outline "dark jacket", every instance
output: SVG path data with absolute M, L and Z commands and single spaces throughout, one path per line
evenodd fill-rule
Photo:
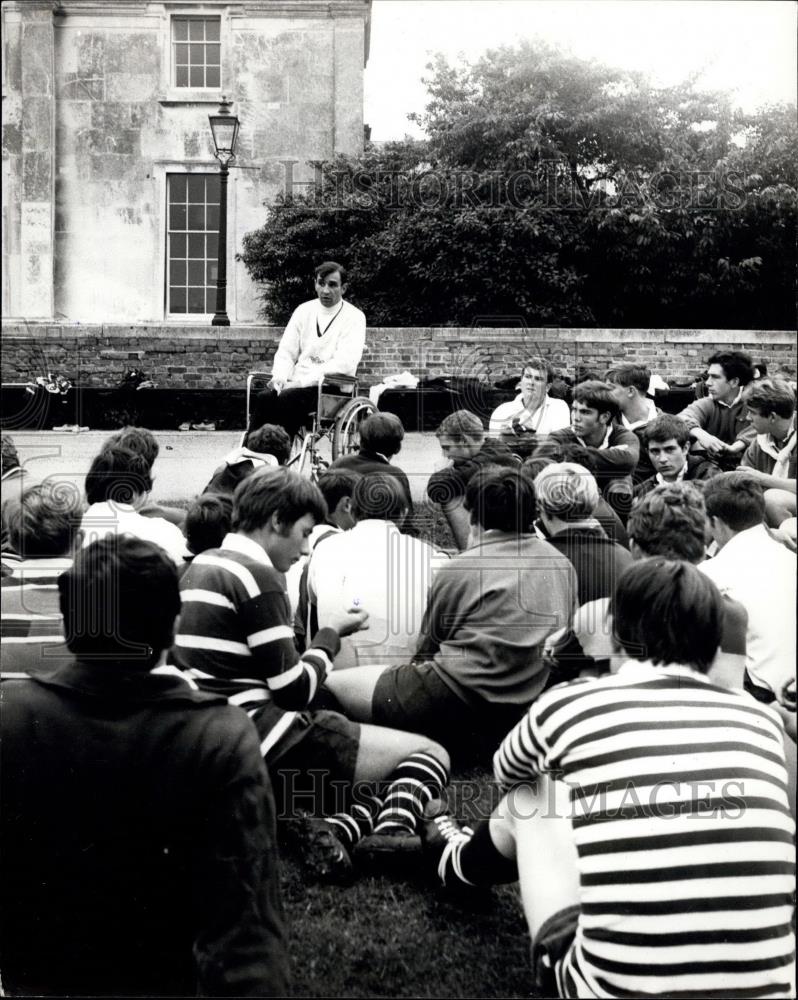
M 7 993 L 282 996 L 287 987 L 287 963 L 276 859 L 274 802 L 254 727 L 243 712 L 216 696 L 199 694 L 178 677 L 130 671 L 124 665 L 69 662 L 35 679 L 17 675 L 3 680 L 2 855 L 3 906 L 0 921 L 0 964 Z
M 582 606 L 598 599 L 612 596 L 619 578 L 633 560 L 629 551 L 607 537 L 601 528 L 576 527 L 564 530 L 548 538 L 548 542 L 568 559 L 575 568 L 578 585 L 578 605 Z
M 612 480 L 625 479 L 631 475 L 637 464 L 640 452 L 640 443 L 635 433 L 618 424 L 612 424 L 607 448 L 587 447 L 595 461 L 595 478 L 602 491 Z M 550 439 L 570 443 L 581 443 L 579 439 L 572 428 L 565 428 L 551 433 Z
M 684 481 L 703 481 L 718 475 L 721 471 L 720 467 L 714 462 L 700 455 L 688 455 L 687 460 L 687 469 L 683 477 Z M 655 474 L 638 485 L 635 490 L 635 497 L 639 499 L 651 492 L 659 485 Z
M 332 469 L 339 469 L 350 470 L 362 475 L 367 475 L 371 473 L 384 473 L 392 476 L 400 482 L 406 498 L 409 512 L 412 513 L 413 507 L 409 482 L 406 473 L 400 468 L 390 463 L 383 455 L 362 449 L 356 454 L 344 455 L 334 461 L 330 467 Z

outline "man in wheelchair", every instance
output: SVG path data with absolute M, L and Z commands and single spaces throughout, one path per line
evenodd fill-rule
M 248 430 L 254 430 L 265 423 L 280 424 L 292 438 L 306 422 L 306 418 L 316 407 L 319 381 L 329 374 L 355 376 L 365 343 L 366 321 L 364 313 L 342 299 L 346 288 L 346 271 L 339 263 L 328 261 L 315 268 L 315 287 L 317 298 L 299 305 L 291 316 L 274 357 L 271 378 L 266 388 L 257 394 L 253 402 Z

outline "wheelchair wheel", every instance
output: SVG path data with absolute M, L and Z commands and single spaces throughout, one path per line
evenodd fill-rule
M 377 411 L 375 405 L 366 397 L 356 397 L 344 406 L 338 415 L 335 422 L 332 446 L 332 456 L 333 460 L 345 455 L 357 452 L 360 445 L 360 425 L 364 419 Z

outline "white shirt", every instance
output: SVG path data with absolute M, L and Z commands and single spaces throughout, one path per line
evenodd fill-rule
M 658 409 L 652 399 L 646 399 L 645 402 L 647 409 L 647 416 L 643 419 L 632 422 L 628 420 L 622 412 L 621 417 L 621 422 L 624 427 L 629 430 L 634 431 L 639 428 L 644 426 L 658 416 Z
M 532 429 L 539 434 L 546 434 L 570 426 L 570 409 L 564 400 L 552 398 L 546 396 L 541 406 L 522 423 L 523 428 Z M 523 396 L 519 395 L 515 400 L 502 404 L 494 410 L 490 418 L 489 431 L 496 433 L 510 429 L 513 420 L 524 412 Z
M 185 559 L 190 556 L 184 536 L 178 527 L 165 519 L 158 517 L 146 517 L 140 514 L 129 504 L 108 501 L 92 504 L 83 515 L 81 526 L 84 534 L 82 545 L 84 548 L 93 542 L 111 535 L 128 535 L 157 544 L 164 549 L 177 566 L 181 566 Z
M 713 558 L 700 564 L 699 569 L 715 582 L 721 592 L 742 603 L 748 613 L 746 668 L 753 680 L 761 687 L 769 688 L 778 698 L 786 682 L 796 676 L 796 557 L 785 546 L 771 538 L 763 525 L 758 525 L 733 536 Z
M 369 612 L 368 629 L 353 634 L 350 638 L 357 664 L 376 663 L 390 665 L 408 662 L 414 653 L 433 573 L 447 557 L 436 552 L 428 543 L 404 534 L 390 521 L 370 519 L 359 522 L 351 529 L 326 540 L 314 550 L 310 561 L 308 583 L 310 598 L 317 604 L 319 628 L 329 624 L 332 615 L 355 606 Z
M 350 304 L 342 300 L 339 306 L 329 309 L 322 308 L 316 298 L 300 305 L 293 313 L 284 331 L 273 362 L 272 377 L 293 387 L 315 385 L 324 374 L 335 373 L 354 376 L 365 346 L 366 321 L 364 313 Z M 322 336 L 317 334 L 317 324 Z

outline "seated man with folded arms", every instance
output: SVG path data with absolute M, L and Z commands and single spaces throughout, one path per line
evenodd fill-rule
M 368 617 L 366 599 L 359 609 L 343 609 L 316 633 L 301 656 L 296 651 L 284 574 L 308 549 L 308 539 L 315 525 L 325 521 L 327 508 L 319 487 L 290 470 L 266 468 L 246 478 L 234 493 L 232 529 L 219 548 L 198 554 L 180 580 L 182 606 L 171 659 L 199 688 L 223 695 L 252 718 L 282 807 L 294 813 L 294 786 L 321 778 L 314 813 L 301 829 L 307 873 L 321 879 L 342 880 L 351 876 L 351 852 L 360 840 L 373 832 L 383 835 L 413 835 L 424 804 L 447 784 L 449 759 L 445 750 L 431 739 L 407 732 L 359 724 L 336 712 L 313 708 L 315 698 L 340 648 L 340 638 L 364 626 Z M 385 783 L 384 795 L 362 794 L 363 783 Z M 345 793 L 348 808 L 340 803 Z
M 739 471 L 746 471 L 755 476 L 765 492 L 766 520 L 771 527 L 778 527 L 787 519 L 796 517 L 796 396 L 789 384 L 783 381 L 768 379 L 754 382 L 744 394 L 749 420 L 757 435 L 743 455 Z
M 571 621 L 577 594 L 574 567 L 552 546 L 538 538 L 531 529 L 535 511 L 533 486 L 520 471 L 490 467 L 477 471 L 467 485 L 465 504 L 472 523 L 468 548 L 440 567 L 432 582 L 416 654 L 411 662 L 390 668 L 362 667 L 332 672 L 325 683 L 351 718 L 423 732 L 442 743 L 453 753 L 474 756 L 496 742 L 544 688 L 548 674 L 541 657 L 545 638 Z
M 0 579 L 0 644 L 3 670 L 41 673 L 54 665 L 56 657 L 65 655 L 63 621 L 59 605 L 57 581 L 60 575 L 70 567 L 81 521 L 82 507 L 79 496 L 70 494 L 70 484 L 45 482 L 30 486 L 19 496 L 12 496 L 3 504 L 3 516 L 8 528 L 10 544 L 19 557 L 10 567 L 10 574 Z
M 570 411 L 564 400 L 551 397 L 547 393 L 554 377 L 553 367 L 543 357 L 531 357 L 524 363 L 519 384 L 520 394 L 515 400 L 502 404 L 494 410 L 490 417 L 489 433 L 499 435 L 514 450 L 527 456 L 538 436 L 544 436 L 555 430 L 568 427 L 570 423 Z
M 436 431 L 446 465 L 432 473 L 427 484 L 426 495 L 430 502 L 441 509 L 452 532 L 457 548 L 462 551 L 468 543 L 470 527 L 469 515 L 464 506 L 464 498 L 469 480 L 476 471 L 486 465 L 498 465 L 511 468 L 518 468 L 519 460 L 506 445 L 486 437 L 486 433 L 479 417 L 467 410 L 459 410 L 445 417 Z
M 605 380 L 612 388 L 612 394 L 619 407 L 621 425 L 637 435 L 640 446 L 640 453 L 637 465 L 633 473 L 633 480 L 636 485 L 655 473 L 647 455 L 643 433 L 646 425 L 658 415 L 660 411 L 648 394 L 652 377 L 650 369 L 646 366 L 629 363 L 617 365 L 608 371 Z
M 706 676 L 720 640 L 723 607 L 717 588 L 689 563 L 650 559 L 629 567 L 621 579 L 612 603 L 618 645 L 626 658 L 617 673 L 554 687 L 542 694 L 500 747 L 494 758 L 494 775 L 506 794 L 492 816 L 469 834 L 438 803 L 429 805 L 422 837 L 444 884 L 462 888 L 518 881 L 531 938 L 535 994 L 548 997 L 717 996 L 795 996 L 793 893 L 795 884 L 794 821 L 790 813 L 788 765 L 781 722 L 775 712 L 738 692 L 715 685 Z
M 275 838 L 275 807 L 254 728 L 242 713 L 218 696 L 198 692 L 162 666 L 180 606 L 176 568 L 159 546 L 132 537 L 107 537 L 82 550 L 57 582 L 70 658 L 44 675 L 2 675 L 3 755 L 2 782 L 3 905 L 0 917 L 0 958 L 5 995 L 90 996 L 286 996 L 288 965 Z
M 648 455 L 653 474 L 639 483 L 635 490 L 635 498 L 642 497 L 659 485 L 673 482 L 706 480 L 720 472 L 720 467 L 704 456 L 690 454 L 690 440 L 689 429 L 681 418 L 661 413 L 644 427 L 642 433 L 643 447 Z
M 292 438 L 316 407 L 318 383 L 328 374 L 339 374 L 354 377 L 364 349 L 366 330 L 366 318 L 362 311 L 342 299 L 347 287 L 345 267 L 333 261 L 326 261 L 315 268 L 315 298 L 298 306 L 290 318 L 274 357 L 271 379 L 266 389 L 256 396 L 252 410 L 249 431 L 253 430 L 265 423 L 279 423 Z
M 234 448 L 225 458 L 223 462 L 214 472 L 202 493 L 224 494 L 231 497 L 239 483 L 258 468 L 282 466 L 287 463 L 291 449 L 291 441 L 283 427 L 273 424 L 264 424 L 246 436 L 245 445 Z
M 740 351 L 721 351 L 709 358 L 706 380 L 707 396 L 688 405 L 679 415 L 687 425 L 694 443 L 693 450 L 713 460 L 725 471 L 734 470 L 739 464 L 744 452 L 755 436 L 755 431 L 748 423 L 746 405 L 743 397 L 745 387 L 754 379 L 750 355 Z
M 609 384 L 593 380 L 587 380 L 575 386 L 571 411 L 571 427 L 551 434 L 553 440 L 580 444 L 589 449 L 595 460 L 594 474 L 604 497 L 624 522 L 630 509 L 633 488 L 632 477 L 639 458 L 639 443 L 636 434 L 621 425 L 619 408 Z

